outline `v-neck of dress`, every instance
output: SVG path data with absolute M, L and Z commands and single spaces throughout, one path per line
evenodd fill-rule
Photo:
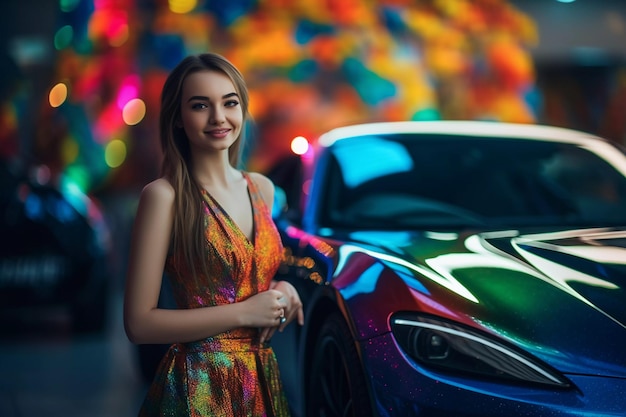
M 246 193 L 251 208 L 252 220 L 252 226 L 253 226 L 251 238 L 248 238 L 239 225 L 229 214 L 212 194 L 203 187 L 201 189 L 202 193 L 206 194 L 211 201 L 228 221 L 232 224 L 237 233 L 242 236 L 245 242 L 250 246 L 254 248 L 257 241 L 257 218 L 255 205 L 251 193 L 252 192 L 251 187 L 250 180 L 246 173 L 242 172 L 243 177 L 246 182 Z

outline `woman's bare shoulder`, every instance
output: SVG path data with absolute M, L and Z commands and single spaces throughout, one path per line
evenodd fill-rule
M 273 201 L 275 189 L 273 182 L 266 176 L 260 173 L 256 172 L 249 172 L 248 174 L 255 183 L 259 189 L 263 197 L 267 204 L 272 205 Z
M 155 180 L 145 185 L 141 192 L 142 196 L 146 196 L 147 198 L 154 199 L 169 201 L 174 201 L 175 191 L 172 185 L 167 179 L 162 177 Z
M 254 181 L 264 194 L 267 192 L 273 194 L 274 190 L 274 185 L 271 179 L 263 174 L 256 172 L 248 172 L 249 175 Z
M 261 187 L 269 187 L 273 188 L 274 186 L 272 180 L 270 179 L 266 176 L 265 175 L 258 172 L 248 172 L 248 175 Z

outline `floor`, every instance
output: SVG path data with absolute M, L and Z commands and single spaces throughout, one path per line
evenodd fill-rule
M 43 320 L 41 316 L 31 320 L 20 320 L 20 324 L 3 322 L 0 334 L 0 417 L 33 417 L 37 416 L 58 417 L 88 416 L 93 417 L 128 417 L 136 415 L 147 386 L 139 376 L 135 347 L 129 342 L 124 334 L 121 317 L 121 294 L 115 294 L 112 299 L 108 329 L 98 334 L 86 336 L 76 336 L 71 333 L 64 312 L 48 312 Z

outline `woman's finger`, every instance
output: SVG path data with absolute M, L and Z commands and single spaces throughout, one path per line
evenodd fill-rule
M 270 340 L 269 331 L 270 328 L 266 328 L 268 327 L 261 329 L 260 338 L 260 343 L 263 343 Z

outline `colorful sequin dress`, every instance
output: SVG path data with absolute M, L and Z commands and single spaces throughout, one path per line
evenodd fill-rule
M 140 416 L 157 416 L 278 417 L 289 416 L 288 406 L 282 390 L 277 362 L 272 349 L 259 343 L 259 331 L 255 328 L 239 328 L 199 341 L 172 345 L 161 362 L 140 411 Z M 205 230 L 210 276 L 195 281 L 189 278 L 189 269 L 181 262 L 176 262 L 173 256 L 167 257 L 166 268 L 172 285 L 174 297 L 179 308 L 194 308 L 238 302 L 268 288 L 282 258 L 282 244 L 268 208 L 254 182 L 244 173 L 253 210 L 254 238 L 250 241 L 214 199 L 204 189 Z

